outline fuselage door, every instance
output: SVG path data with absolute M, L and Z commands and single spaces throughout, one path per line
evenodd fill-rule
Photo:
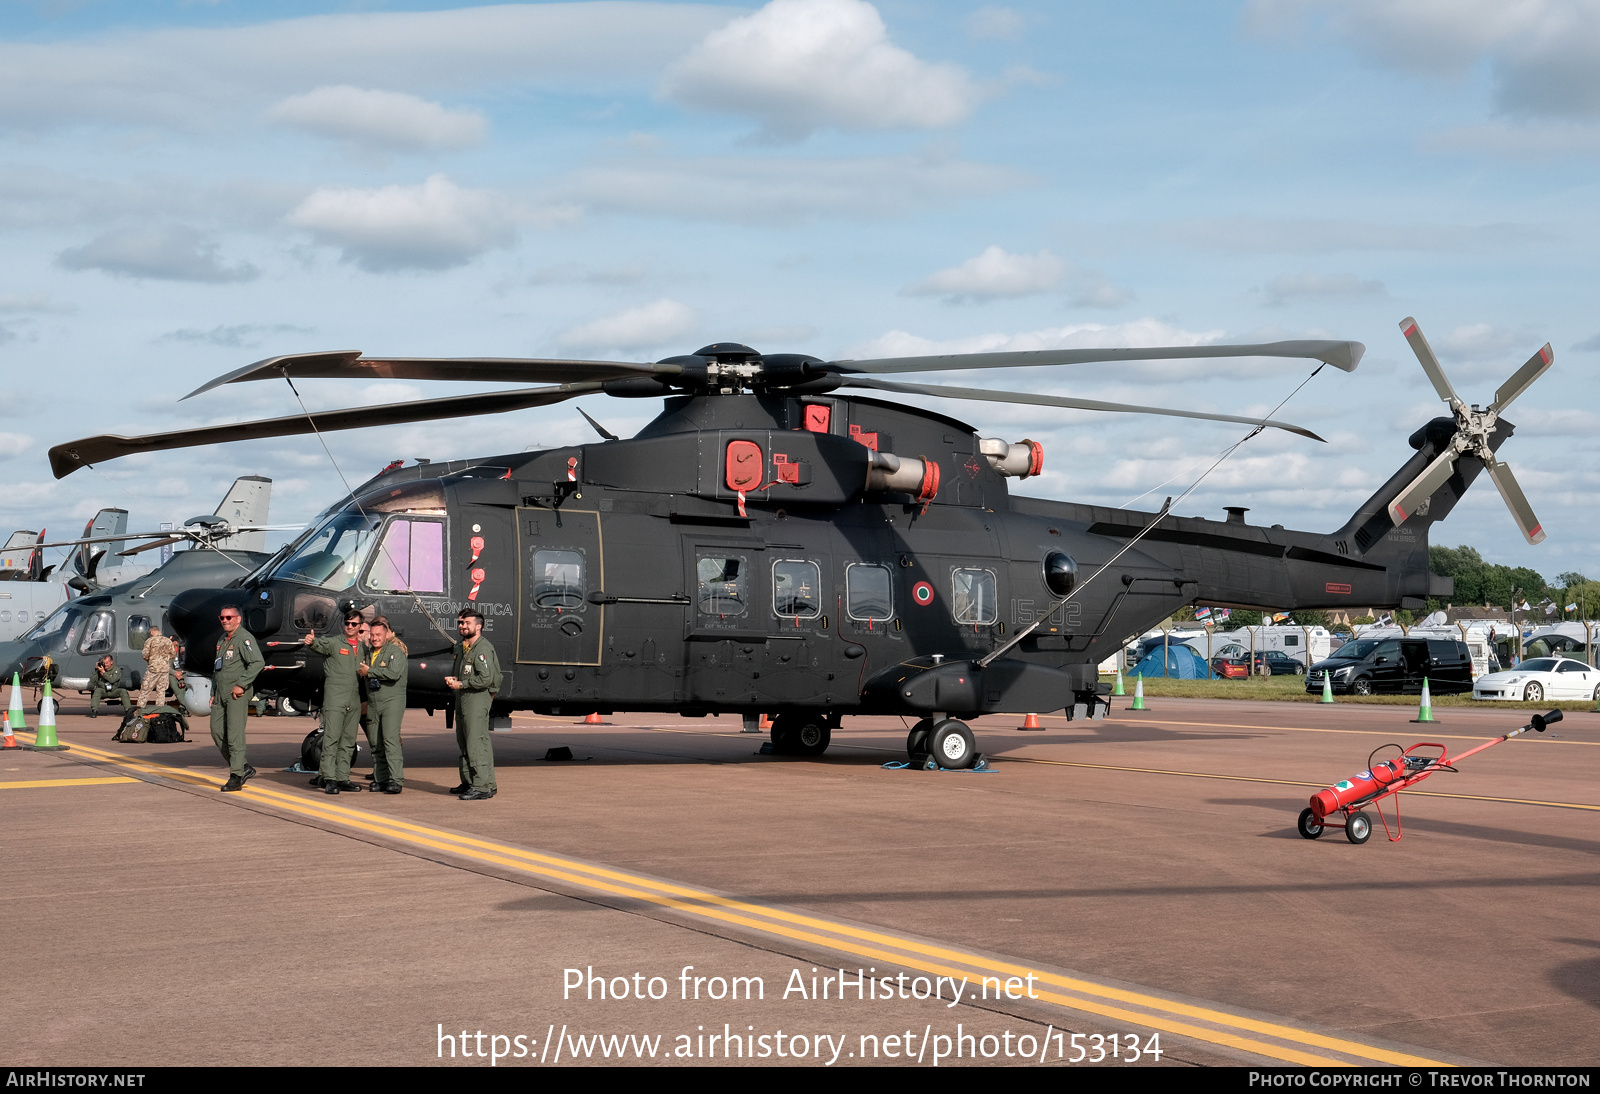
M 599 665 L 603 638 L 604 606 L 587 601 L 590 591 L 604 591 L 603 552 L 599 514 L 592 511 L 555 510 L 529 507 L 517 509 L 519 552 L 519 607 L 517 662 L 574 665 Z

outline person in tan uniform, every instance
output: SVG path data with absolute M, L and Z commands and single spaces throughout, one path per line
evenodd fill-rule
M 161 705 L 166 693 L 173 663 L 176 658 L 176 647 L 171 640 L 163 635 L 159 627 L 152 627 L 150 637 L 143 646 L 142 655 L 148 666 L 143 675 L 137 702 L 139 707 Z

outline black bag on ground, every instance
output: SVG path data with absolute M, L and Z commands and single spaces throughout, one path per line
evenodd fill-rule
M 308 734 L 302 743 L 300 757 L 300 767 L 306 771 L 320 771 L 324 728 L 319 726 Z M 351 760 L 353 765 L 362 752 L 358 741 L 353 748 Z
M 163 711 L 150 716 L 146 720 L 147 729 L 146 740 L 151 743 L 181 743 L 187 741 L 187 722 L 181 715 Z

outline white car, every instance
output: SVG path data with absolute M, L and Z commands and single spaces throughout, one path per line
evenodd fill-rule
M 1579 660 L 1558 657 L 1527 659 L 1512 669 L 1487 675 L 1474 681 L 1473 699 L 1487 700 L 1541 702 L 1559 700 L 1600 701 L 1600 671 Z

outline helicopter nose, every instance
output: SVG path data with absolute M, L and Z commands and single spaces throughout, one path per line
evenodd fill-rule
M 9 683 L 13 675 L 20 672 L 30 643 L 18 641 L 7 641 L 0 644 L 0 683 Z

